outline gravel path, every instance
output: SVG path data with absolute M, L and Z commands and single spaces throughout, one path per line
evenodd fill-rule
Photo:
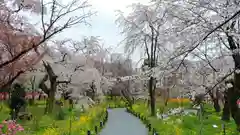
M 108 120 L 106 124 L 104 129 L 100 132 L 100 135 L 147 135 L 148 133 L 147 129 L 142 123 L 140 120 L 130 114 L 124 111 L 127 109 L 122 108 L 118 108 L 116 109 L 110 109 L 108 110 L 109 114 L 108 116 Z

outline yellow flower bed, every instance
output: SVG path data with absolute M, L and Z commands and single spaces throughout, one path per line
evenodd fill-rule
M 83 123 L 85 123 L 91 119 L 87 116 L 81 116 L 80 118 L 80 122 Z
M 43 134 L 41 135 L 60 135 L 60 131 L 56 128 L 47 128 Z
M 71 127 L 71 131 L 72 135 L 75 135 L 75 132 L 78 135 L 86 135 L 87 131 L 87 130 L 91 130 L 95 125 L 93 125 L 95 120 L 100 118 L 97 118 L 97 116 L 101 113 L 106 110 L 102 106 L 98 106 L 91 108 L 87 111 L 88 112 L 81 115 L 78 120 L 74 121 L 72 121 Z M 61 135 L 65 133 L 69 133 L 70 129 L 70 119 L 69 119 L 66 124 L 66 127 L 64 129 L 54 128 L 49 128 L 45 129 L 44 133 L 40 135 Z

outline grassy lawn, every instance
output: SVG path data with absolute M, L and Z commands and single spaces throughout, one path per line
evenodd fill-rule
M 71 131 L 71 135 L 85 135 L 87 134 L 87 130 L 91 130 L 93 133 L 95 125 L 99 126 L 100 121 L 102 120 L 104 115 L 103 115 L 106 109 L 107 105 L 106 103 L 99 104 L 81 113 L 79 109 L 74 109 L 71 111 L 69 111 L 69 106 L 67 103 L 63 106 L 61 116 L 58 115 L 59 109 L 55 108 L 53 109 L 53 113 L 48 115 L 44 115 L 44 111 L 45 105 L 44 101 L 37 101 L 35 105 L 27 107 L 27 111 L 31 113 L 33 115 L 33 119 L 30 121 L 19 121 L 18 119 L 17 123 L 18 123 L 24 127 L 24 131 L 22 132 L 17 133 L 17 135 L 68 135 Z M 9 117 L 9 110 L 6 104 L 2 103 L 1 102 L 0 121 L 2 121 Z
M 45 104 L 43 101 L 39 101 L 33 106 L 28 106 L 27 111 L 32 113 L 34 118 L 30 121 L 17 121 L 26 129 L 22 132 L 20 132 L 16 135 L 69 135 L 70 131 L 72 135 L 87 135 L 87 130 L 91 130 L 94 135 L 94 127 L 97 125 L 99 128 L 99 124 L 102 119 L 103 115 L 106 110 L 105 108 L 110 105 L 110 107 L 125 107 L 125 102 L 119 98 L 115 98 L 94 106 L 83 112 L 75 109 L 73 111 L 69 111 L 69 105 L 65 103 L 63 109 L 64 118 L 60 121 L 56 113 L 60 111 L 55 108 L 51 115 L 44 115 L 44 110 Z M 140 101 L 136 101 L 132 108 L 136 112 L 147 117 L 153 127 L 157 130 L 159 134 L 164 135 L 200 135 L 200 129 L 201 131 L 201 135 L 223 135 L 222 125 L 224 122 L 220 120 L 221 116 L 221 113 L 215 113 L 212 105 L 206 104 L 204 107 L 206 112 L 202 121 L 195 115 L 185 115 L 187 116 L 180 115 L 170 116 L 169 119 L 165 120 L 158 119 L 150 116 L 150 110 L 148 107 L 146 102 Z M 188 102 L 179 103 L 171 100 L 165 108 L 160 100 L 157 100 L 156 109 L 165 112 L 169 109 L 179 107 L 180 105 L 185 108 L 190 108 L 190 103 Z M 235 131 L 236 127 L 233 121 L 224 124 L 226 125 L 226 135 L 239 135 Z M 0 121 L 5 120 L 8 116 L 9 110 L 7 106 L 3 103 L 1 103 L 0 116 Z M 213 126 L 216 125 L 216 127 Z
M 187 115 L 183 116 L 181 115 L 177 115 L 169 117 L 169 119 L 165 120 L 158 119 L 155 117 L 150 117 L 150 110 L 147 106 L 147 104 L 141 101 L 137 101 L 133 106 L 133 110 L 147 117 L 149 120 L 152 126 L 153 127 L 157 130 L 159 134 L 164 135 L 200 135 L 200 129 L 201 131 L 201 135 L 223 135 L 223 131 L 222 127 L 223 121 L 221 121 L 221 113 L 215 113 L 213 108 L 212 105 L 205 105 L 204 107 L 206 112 L 203 119 L 199 119 L 199 117 L 195 115 Z M 235 131 L 236 127 L 233 121 L 232 121 L 228 123 L 225 123 L 226 130 L 226 134 L 229 135 L 237 135 L 239 134 Z M 167 107 L 164 108 L 162 104 L 158 102 L 157 103 L 157 109 L 162 110 L 164 112 L 172 108 L 178 107 L 180 104 L 176 102 L 169 102 Z M 190 104 L 186 102 L 181 105 L 185 108 L 189 108 Z M 216 127 L 212 126 L 214 125 L 218 126 Z
M 112 99 L 109 97 L 105 98 L 107 99 L 106 102 L 106 103 L 108 106 L 109 107 L 115 108 L 116 107 L 117 108 L 126 107 L 126 102 L 120 97 L 115 97 Z

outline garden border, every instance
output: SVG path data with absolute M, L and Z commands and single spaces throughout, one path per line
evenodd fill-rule
M 89 130 L 87 131 L 87 135 L 95 135 L 96 133 L 96 135 L 101 132 L 101 131 L 104 127 L 106 123 L 108 120 L 108 109 L 119 108 L 126 108 L 125 104 L 124 106 L 118 105 L 110 106 L 109 104 L 107 108 L 106 107 L 105 115 L 102 121 L 100 121 L 99 126 L 98 128 L 97 124 L 94 128 L 94 133 Z
M 97 135 L 99 132 L 100 134 L 100 132 L 104 127 L 106 123 L 108 120 L 108 111 L 106 107 L 106 110 L 105 110 L 103 115 L 106 115 L 102 118 L 104 119 L 99 122 L 99 128 L 98 125 L 95 125 L 94 128 L 94 133 L 89 130 L 87 131 L 87 135 Z
M 154 129 L 148 119 L 144 116 L 143 116 L 139 113 L 138 113 L 127 107 L 126 109 L 126 113 L 127 112 L 131 114 L 141 120 L 148 129 L 149 134 L 152 135 L 158 135 L 160 134 L 156 131 L 155 127 Z

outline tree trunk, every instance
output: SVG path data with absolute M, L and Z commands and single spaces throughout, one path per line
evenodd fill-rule
M 239 109 L 236 103 L 236 102 L 239 97 L 238 98 L 238 93 L 234 92 L 232 93 L 234 94 L 231 98 L 231 102 L 230 100 L 231 107 L 231 111 L 232 117 L 234 120 L 237 126 L 237 129 L 240 133 L 240 114 Z
M 232 117 L 234 120 L 237 126 L 237 129 L 240 133 L 240 109 L 238 108 L 237 101 L 240 97 L 240 74 L 235 73 L 234 76 L 234 83 L 233 87 L 234 86 L 233 90 L 231 90 L 229 94 L 230 95 L 229 99 L 230 97 L 230 108 L 232 116 Z M 234 57 L 235 67 L 236 70 L 240 70 L 240 57 L 239 55 L 235 55 Z
M 218 99 L 214 98 L 214 100 L 213 98 L 214 108 L 216 112 L 220 112 L 221 110 L 221 108 L 219 104 Z
M 151 112 L 151 116 L 155 116 L 155 97 L 154 82 L 154 78 L 152 77 L 150 77 L 149 84 L 149 88 L 150 102 Z
M 165 106 L 167 106 L 169 98 L 169 93 L 170 89 L 168 87 L 165 92 Z
M 50 75 L 51 88 L 49 89 L 48 102 L 49 102 L 48 105 L 48 113 L 52 113 L 53 107 L 54 107 L 55 95 L 57 88 L 57 76 L 56 78 L 55 74 L 51 76 Z
M 48 106 L 49 102 L 47 98 L 45 106 L 44 114 L 47 114 L 48 112 L 48 108 L 49 104 Z
M 230 98 L 229 96 L 230 102 L 230 108 L 232 116 L 237 126 L 237 129 L 240 133 L 240 111 L 237 104 L 237 100 L 239 99 L 240 95 L 240 74 L 235 73 L 234 76 L 234 81 L 233 90 L 230 91 Z M 229 35 L 226 33 L 227 38 L 230 50 L 232 51 L 236 49 L 238 49 L 237 45 L 233 37 Z M 240 54 L 238 53 L 234 53 L 232 56 L 232 57 L 234 61 L 235 66 L 235 70 L 240 70 Z M 231 29 L 231 30 L 235 28 L 234 27 L 236 23 L 236 21 L 233 21 L 229 27 L 227 28 L 228 30 Z
M 221 111 L 221 107 L 220 107 L 218 98 L 216 96 L 215 98 L 212 90 L 210 93 L 209 91 L 209 94 L 212 99 L 213 105 L 214 103 L 214 108 L 216 112 L 220 112 Z
M 35 98 L 35 81 L 36 77 L 34 75 L 32 79 L 31 77 L 31 84 L 32 88 L 31 86 L 32 90 L 32 98 L 30 98 L 29 102 L 29 106 L 30 104 L 31 106 L 35 104 L 34 102 Z
M 47 100 L 48 104 L 47 105 L 47 111 L 48 113 L 52 113 L 53 107 L 54 107 L 54 103 L 55 99 L 54 100 L 55 94 L 55 92 L 54 91 L 50 91 L 49 96 Z
M 130 87 L 130 81 L 128 80 L 127 82 L 123 82 L 124 87 L 123 87 L 121 91 L 121 95 L 125 98 L 128 103 L 130 108 L 132 108 L 132 106 L 134 103 L 134 99 L 131 94 Z
M 230 121 L 230 113 L 231 115 L 230 111 L 230 107 L 229 96 L 229 91 L 232 89 L 227 89 L 224 93 L 224 106 L 222 116 L 222 120 L 225 121 Z
M 39 84 L 39 88 L 43 89 L 41 90 L 45 92 L 44 93 L 48 95 L 49 97 L 50 90 L 45 84 L 45 83 L 48 79 L 48 75 L 46 74 L 42 80 L 41 80 Z M 48 108 L 49 104 L 48 106 L 49 102 L 47 98 L 46 105 L 44 113 L 45 114 L 49 113 L 48 112 Z
M 43 61 L 44 66 L 47 72 L 47 73 L 42 80 L 39 85 L 39 86 L 48 96 L 48 98 L 46 104 L 45 113 L 52 113 L 52 112 L 54 105 L 55 97 L 55 93 L 57 89 L 58 82 L 57 81 L 57 77 L 53 71 L 53 70 L 49 63 L 46 63 Z M 49 78 L 50 84 L 50 88 L 48 88 L 45 84 L 45 83 Z
M 240 111 L 237 104 L 237 100 L 238 100 L 240 96 L 239 92 L 240 86 L 239 87 L 240 83 L 239 85 L 240 81 L 240 76 L 239 74 L 235 74 L 235 77 L 234 88 L 231 92 L 230 90 L 230 108 L 232 116 L 232 117 L 234 120 L 237 126 L 237 129 L 240 133 Z

